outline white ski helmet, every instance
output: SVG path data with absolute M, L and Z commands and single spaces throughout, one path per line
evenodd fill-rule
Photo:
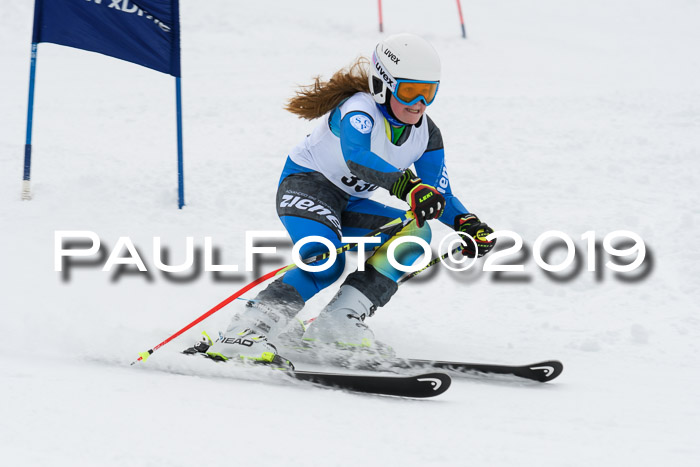
M 390 36 L 378 43 L 372 55 L 371 72 L 369 76 L 369 89 L 376 102 L 385 105 L 391 92 L 402 104 L 411 105 L 421 99 L 428 105 L 433 101 L 438 87 L 441 74 L 441 68 L 439 56 L 431 44 L 420 36 L 407 33 L 403 33 Z M 400 85 L 404 93 L 396 93 Z M 408 84 L 401 86 L 403 82 L 408 82 Z M 417 82 L 423 85 L 417 87 Z

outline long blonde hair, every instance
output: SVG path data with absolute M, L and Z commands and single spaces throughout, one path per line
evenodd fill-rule
M 320 76 L 315 76 L 313 84 L 302 87 L 296 91 L 295 96 L 289 99 L 284 109 L 302 118 L 311 120 L 321 117 L 341 103 L 345 99 L 358 92 L 369 92 L 368 72 L 369 60 L 364 57 L 359 57 L 353 64 L 334 73 L 329 81 L 321 81 Z

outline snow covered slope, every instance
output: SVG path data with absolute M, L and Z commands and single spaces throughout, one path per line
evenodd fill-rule
M 700 452 L 695 440 L 700 416 L 700 246 L 700 55 L 700 3 L 692 0 L 462 1 L 469 40 L 462 40 L 454 2 L 383 1 L 385 33 L 408 31 L 426 36 L 442 55 L 444 78 L 430 114 L 442 130 L 452 182 L 465 204 L 496 229 L 517 231 L 529 249 L 519 259 L 526 273 L 498 275 L 477 270 L 455 274 L 440 266 L 401 287 L 399 294 L 369 322 L 378 336 L 406 356 L 511 363 L 557 358 L 565 363 L 564 375 L 546 386 L 457 380 L 446 394 L 430 401 L 410 401 L 222 378 L 218 368 L 188 376 L 189 365 L 175 355 L 205 329 L 216 333 L 240 304 L 234 303 L 136 368 L 128 363 L 257 276 L 254 272 L 197 274 L 178 280 L 154 268 L 152 237 L 160 236 L 173 264 L 184 261 L 187 235 L 202 249 L 205 235 L 212 237 L 222 263 L 245 265 L 245 230 L 282 230 L 273 206 L 276 186 L 287 151 L 314 127 L 280 109 L 295 88 L 319 73 L 325 77 L 371 49 L 378 39 L 376 1 L 181 2 L 186 188 L 187 208 L 177 210 L 174 79 L 126 62 L 50 44 L 39 45 L 34 132 L 33 201 L 21 202 L 20 195 L 33 1 L 25 0 L 0 4 L 0 231 L 3 252 L 0 276 L 0 465 L 183 465 L 224 463 L 272 465 L 675 465 L 698 465 Z M 101 272 L 105 257 L 62 274 L 54 271 L 54 231 L 89 230 L 98 234 L 108 255 L 121 236 L 131 237 L 150 272 Z M 600 264 L 597 272 L 587 272 L 585 232 L 595 230 L 598 241 L 614 230 L 630 230 L 643 237 L 649 252 L 641 273 L 616 274 Z M 549 277 L 535 264 L 531 252 L 537 236 L 552 229 L 572 236 L 582 267 Z M 280 253 L 259 264 L 259 274 L 289 262 L 290 246 L 281 241 Z M 310 302 L 302 317 L 314 316 L 335 291 L 328 289 Z M 437 242 L 449 230 L 435 224 Z M 549 262 L 561 262 L 563 250 L 556 250 Z

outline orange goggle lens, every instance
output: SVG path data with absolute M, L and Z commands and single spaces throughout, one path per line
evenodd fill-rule
M 395 96 L 403 105 L 412 105 L 420 100 L 424 100 L 425 104 L 430 105 L 433 101 L 437 92 L 439 82 L 411 81 L 397 80 Z

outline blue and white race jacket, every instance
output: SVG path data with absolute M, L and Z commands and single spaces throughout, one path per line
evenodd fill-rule
M 295 164 L 321 173 L 330 181 L 351 196 L 369 198 L 378 187 L 390 189 L 394 182 L 400 178 L 402 171 L 414 165 L 416 174 L 427 184 L 434 186 L 446 198 L 446 207 L 440 219 L 452 227 L 456 215 L 469 212 L 453 194 L 445 166 L 442 136 L 438 128 L 426 114 L 417 125 L 407 125 L 396 145 L 391 141 L 389 125 L 370 93 L 357 93 L 348 99 L 326 115 L 312 133 L 291 151 L 290 158 Z

